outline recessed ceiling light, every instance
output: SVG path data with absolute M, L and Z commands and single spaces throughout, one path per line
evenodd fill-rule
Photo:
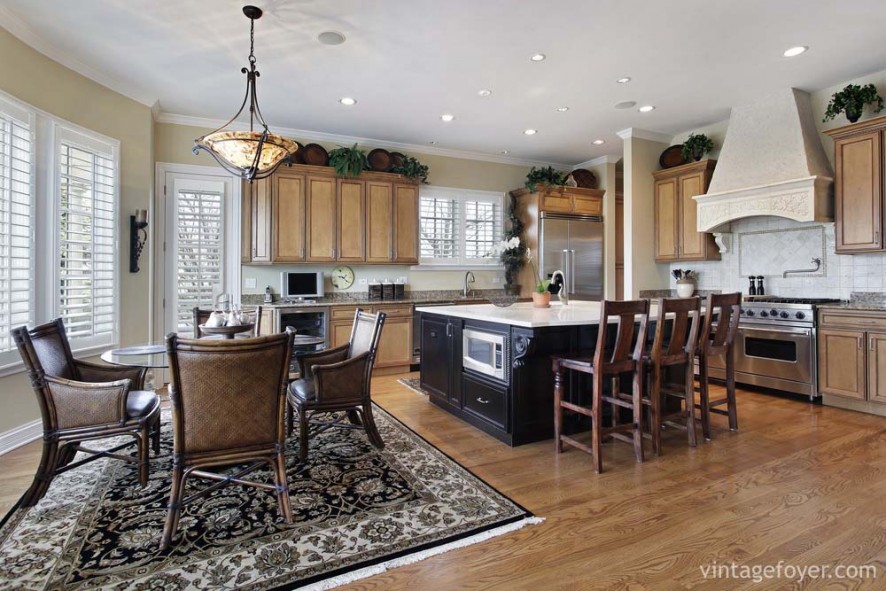
M 440 117 L 442 121 L 446 122 L 450 122 L 454 120 L 455 116 L 451 114 L 444 114 Z
M 482 97 L 487 97 L 491 95 L 492 94 L 491 90 L 486 89 L 482 89 L 478 91 L 478 95 Z
M 617 81 L 616 82 L 620 84 L 625 84 L 631 81 L 631 78 L 629 77 L 624 77 L 617 79 Z
M 344 97 L 339 99 L 339 102 L 343 105 L 348 106 L 352 106 L 357 103 L 356 99 L 349 97 Z
M 569 107 L 567 106 L 563 106 L 556 109 L 559 112 L 567 112 L 569 109 Z
M 502 149 L 501 154 L 506 155 L 510 153 L 510 151 L 508 150 L 503 150 Z
M 644 113 L 650 112 L 654 110 L 656 106 L 650 105 L 645 105 L 639 108 L 639 112 Z
M 326 31 L 318 34 L 318 41 L 323 44 L 328 45 L 339 45 L 345 42 L 346 38 L 342 33 L 335 31 Z
M 792 47 L 783 52 L 784 57 L 794 57 L 806 52 L 810 48 L 807 46 L 795 46 L 797 47 Z
M 437 141 L 432 140 L 427 143 L 431 145 L 436 145 L 437 143 Z
M 535 135 L 537 132 L 537 130 L 535 129 L 527 129 L 522 132 L 526 135 Z
M 546 59 L 546 55 L 542 53 L 536 53 L 530 57 L 530 60 L 534 62 L 540 62 L 545 60 Z
M 591 142 L 595 145 L 601 145 L 605 143 L 605 140 L 601 139 L 598 139 Z
M 635 101 L 625 101 L 617 103 L 614 107 L 614 108 L 619 109 L 628 109 L 633 107 L 637 104 L 636 103 Z

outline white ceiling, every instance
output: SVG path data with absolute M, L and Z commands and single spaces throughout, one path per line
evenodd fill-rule
M 260 106 L 271 128 L 289 128 L 404 143 L 485 153 L 496 156 L 508 149 L 510 158 L 568 164 L 622 151 L 616 131 L 632 126 L 669 135 L 726 118 L 730 107 L 779 88 L 794 87 L 812 91 L 886 67 L 886 3 L 881 0 L 671 0 L 548 0 L 266 0 L 257 2 L 266 15 L 255 24 Z M 50 56 L 148 105 L 158 100 L 162 113 L 218 119 L 229 119 L 242 100 L 246 78 L 240 72 L 248 53 L 248 20 L 241 14 L 242 0 L 2 0 L 0 24 Z M 345 45 L 320 45 L 316 36 L 324 30 L 339 30 L 348 37 Z M 613 109 L 613 105 L 628 99 L 658 107 L 651 113 Z M 781 52 L 794 45 L 808 45 L 812 49 L 798 58 L 785 59 Z M 337 102 L 343 95 L 357 98 L 358 104 L 348 109 Z M 545 52 L 548 60 L 533 64 L 528 56 Z M 457 116 L 451 124 L 440 121 L 442 112 Z M 476 95 L 481 87 L 493 90 L 487 99 Z M 622 75 L 633 78 L 628 85 L 615 84 Z M 526 127 L 540 130 L 534 137 L 522 134 Z M 590 144 L 597 138 L 607 140 L 601 147 Z

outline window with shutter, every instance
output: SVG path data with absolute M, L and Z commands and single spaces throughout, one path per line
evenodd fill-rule
M 33 115 L 6 101 L 0 100 L 0 366 L 16 362 L 19 356 L 9 333 L 13 327 L 33 324 L 35 313 L 33 303 L 33 196 L 34 158 L 32 134 Z
M 57 231 L 58 244 L 56 264 L 59 314 L 64 320 L 67 334 L 73 346 L 78 348 L 108 344 L 116 341 L 117 309 L 117 285 L 116 210 L 117 194 L 115 149 L 77 132 L 59 127 L 57 131 L 58 143 L 58 158 Z
M 224 251 L 223 234 L 223 192 L 180 190 L 176 196 L 176 237 L 175 246 L 176 268 L 176 328 L 179 333 L 187 334 L 193 332 L 193 307 L 209 309 L 215 308 L 215 296 L 219 293 L 223 280 Z
M 502 238 L 503 225 L 502 210 L 502 193 L 425 186 L 421 188 L 420 205 L 420 261 L 422 265 L 487 265 L 494 266 L 499 263 L 497 256 L 491 254 L 492 249 Z

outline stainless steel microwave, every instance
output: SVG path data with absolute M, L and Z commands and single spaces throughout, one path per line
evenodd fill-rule
M 464 368 L 489 376 L 502 381 L 507 381 L 507 373 L 506 369 L 507 359 L 507 336 L 501 333 L 489 332 L 470 328 L 466 328 L 462 331 L 463 339 L 463 357 L 462 364 Z

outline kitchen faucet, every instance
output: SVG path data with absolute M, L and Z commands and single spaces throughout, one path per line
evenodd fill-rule
M 475 276 L 471 271 L 467 271 L 465 276 L 464 283 L 464 288 L 463 293 L 464 297 L 468 297 L 469 288 L 468 290 L 469 283 L 472 284 L 475 282 Z
M 558 297 L 560 301 L 563 305 L 568 305 L 569 302 L 567 286 L 567 282 L 565 274 L 562 270 L 558 269 L 553 272 L 551 276 L 551 283 L 553 283 L 558 273 L 560 275 L 561 279 L 560 289 L 558 293 Z

